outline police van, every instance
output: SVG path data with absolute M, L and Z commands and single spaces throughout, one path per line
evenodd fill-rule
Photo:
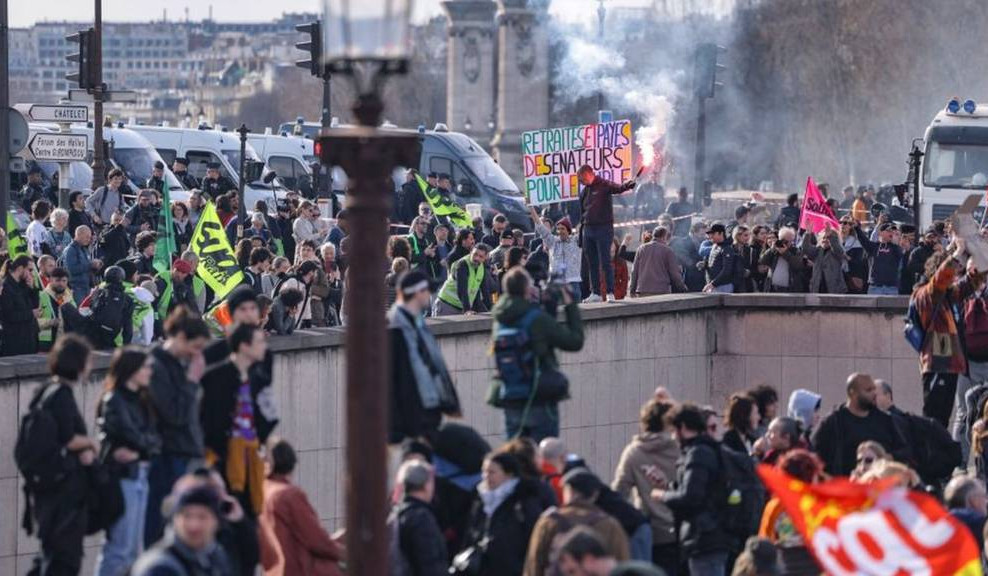
M 109 153 L 107 160 L 108 168 L 120 168 L 125 174 L 127 181 L 135 191 L 142 188 L 151 176 L 155 162 L 161 161 L 165 164 L 164 177 L 169 186 L 171 199 L 175 201 L 183 201 L 188 199 L 189 194 L 170 170 L 170 164 L 166 163 L 148 140 L 135 131 L 119 127 L 103 127 L 103 138 L 108 143 Z M 87 136 L 89 148 L 87 162 L 70 162 L 70 182 L 62 187 L 71 190 L 90 190 L 93 172 L 89 166 L 92 162 L 94 141 L 93 129 L 90 125 L 72 124 L 69 129 L 70 134 L 83 134 Z M 19 155 L 30 165 L 36 164 L 42 169 L 43 179 L 50 182 L 58 171 L 58 163 L 36 160 L 29 149 L 25 148 Z M 38 133 L 59 133 L 59 127 L 54 124 L 31 122 L 29 128 L 31 138 Z
M 265 134 L 248 134 L 248 142 L 265 163 L 268 169 L 274 172 L 286 188 L 299 191 L 303 196 L 308 196 L 312 193 L 313 179 L 313 172 L 312 165 L 319 162 L 313 151 L 314 144 L 312 140 L 296 136 Z
M 926 226 L 937 220 L 946 220 L 970 194 L 983 193 L 988 184 L 988 105 L 979 105 L 973 100 L 962 101 L 955 98 L 950 101 L 945 108 L 937 113 L 924 135 L 920 195 L 920 224 Z M 984 208 L 980 206 L 974 215 L 981 222 Z
M 206 128 L 193 129 L 163 126 L 151 126 L 131 125 L 130 128 L 147 139 L 170 166 L 176 157 L 186 157 L 189 161 L 188 172 L 201 181 L 205 174 L 208 163 L 216 163 L 220 164 L 220 173 L 236 185 L 239 181 L 239 169 L 241 156 L 239 134 Z M 279 191 L 283 193 L 284 189 L 276 179 L 266 183 L 267 177 L 246 184 L 244 193 L 247 208 L 252 208 L 258 200 L 263 200 L 268 204 L 270 211 L 274 212 Z M 261 163 L 262 161 L 250 143 L 246 143 L 245 160 Z

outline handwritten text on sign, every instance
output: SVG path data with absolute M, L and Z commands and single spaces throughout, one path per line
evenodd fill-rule
M 585 164 L 591 166 L 599 177 L 616 182 L 622 182 L 632 178 L 632 128 L 629 120 L 621 120 L 564 128 L 557 128 L 525 132 L 522 139 L 525 182 L 525 191 L 530 203 L 535 205 L 576 200 L 579 196 L 578 169 Z

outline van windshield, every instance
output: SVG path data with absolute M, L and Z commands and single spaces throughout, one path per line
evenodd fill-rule
M 988 127 L 944 127 L 940 126 L 933 129 L 930 135 L 925 157 L 923 182 L 925 186 L 940 188 L 982 188 L 988 185 Z
M 484 155 L 482 156 L 469 156 L 462 158 L 468 167 L 480 180 L 483 185 L 490 187 L 506 195 L 513 196 L 521 196 L 520 192 L 515 184 L 499 165 L 489 156 Z
M 113 147 L 112 160 L 119 167 L 124 170 L 131 182 L 138 187 L 143 187 L 151 175 L 154 163 L 162 159 L 154 149 L 136 148 L 119 148 Z M 165 169 L 165 178 L 170 189 L 183 189 L 182 185 L 169 170 Z

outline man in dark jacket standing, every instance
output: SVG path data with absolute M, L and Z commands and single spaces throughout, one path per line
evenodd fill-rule
M 152 459 L 149 474 L 148 506 L 145 528 L 145 546 L 150 547 L 160 538 L 163 531 L 161 503 L 177 479 L 187 472 L 191 462 L 204 456 L 203 435 L 199 418 L 199 382 L 206 366 L 202 353 L 210 337 L 209 328 L 199 315 L 184 307 L 178 307 L 164 322 L 165 342 L 151 349 L 153 369 L 150 385 L 150 400 L 157 417 L 158 431 L 162 439 L 162 453 Z
M 146 180 L 144 188 L 155 190 L 159 194 L 163 194 L 165 185 L 164 172 L 165 166 L 163 162 L 159 160 L 154 163 L 151 176 Z
M 879 225 L 879 242 L 872 242 L 860 228 L 860 223 L 855 224 L 855 233 L 859 241 L 871 258 L 868 293 L 870 295 L 898 295 L 899 289 L 899 274 L 902 257 L 902 249 L 892 241 L 896 226 L 888 221 Z
M 447 552 L 444 538 L 431 505 L 435 491 L 434 471 L 430 465 L 418 460 L 409 460 L 399 469 L 398 480 L 404 491 L 404 499 L 392 512 L 391 523 L 397 523 L 397 557 L 390 558 L 391 562 L 406 569 L 408 574 L 418 576 L 444 576 L 448 575 Z
M 2 289 L 0 293 L 0 319 L 5 333 L 2 344 L 2 356 L 9 356 L 27 354 L 37 354 L 39 345 L 38 338 L 39 331 L 38 318 L 40 314 L 40 302 L 39 295 L 31 286 L 31 257 L 22 255 L 6 263 Z
M 551 375 L 555 378 L 566 379 L 559 371 L 559 364 L 554 349 L 576 352 L 583 348 L 584 336 L 578 304 L 566 289 L 562 289 L 561 296 L 566 318 L 565 324 L 558 323 L 554 315 L 550 315 L 528 299 L 532 280 L 527 271 L 519 266 L 506 273 L 502 283 L 502 295 L 493 310 L 494 325 L 493 338 L 497 339 L 500 326 L 519 326 L 529 315 L 529 345 L 534 353 L 541 381 Z M 501 385 L 501 396 L 498 400 L 498 406 L 504 409 L 506 437 L 510 439 L 520 435 L 538 442 L 545 438 L 559 436 L 559 415 L 558 404 L 563 398 L 534 398 L 529 403 L 530 393 L 514 394 L 509 391 L 510 384 L 505 382 L 500 375 L 495 375 Z M 537 383 L 527 382 L 528 391 Z
M 670 489 L 658 488 L 652 492 L 653 498 L 661 501 L 672 510 L 680 527 L 680 541 L 683 553 L 688 559 L 689 573 L 695 576 L 719 576 L 724 575 L 732 540 L 724 530 L 718 509 L 724 502 L 724 484 L 720 445 L 706 434 L 705 418 L 701 409 L 693 404 L 686 403 L 674 409 L 671 421 L 682 450 L 682 456 L 677 463 L 676 486 Z
M 203 393 L 200 412 L 207 458 L 223 475 L 229 490 L 238 500 L 251 517 L 256 517 L 263 505 L 264 464 L 259 452 L 278 421 L 270 379 L 250 378 L 251 366 L 264 361 L 267 351 L 267 338 L 262 328 L 254 324 L 239 324 L 229 334 L 227 339 L 231 353 L 227 360 L 209 369 L 202 378 Z
M 578 172 L 578 178 L 583 187 L 580 193 L 581 216 L 580 228 L 583 239 L 582 247 L 587 257 L 587 262 L 590 267 L 590 282 L 592 293 L 584 302 L 602 302 L 600 291 L 601 284 L 600 273 L 603 271 L 607 292 L 613 299 L 614 289 L 614 272 L 610 254 L 614 236 L 613 195 L 621 194 L 634 188 L 636 184 L 635 180 L 619 185 L 596 176 L 593 169 L 588 165 L 583 165 Z
M 730 294 L 734 292 L 735 263 L 736 255 L 731 242 L 727 239 L 725 226 L 717 221 L 707 231 L 707 236 L 713 244 L 705 265 L 707 276 L 707 282 L 702 292 L 714 292 Z
M 849 376 L 847 382 L 847 401 L 823 420 L 813 436 L 811 443 L 825 464 L 827 473 L 847 477 L 856 466 L 857 447 L 864 441 L 876 441 L 899 461 L 908 462 L 908 449 L 891 416 L 877 408 L 878 386 L 869 374 L 855 373 Z
M 438 344 L 425 323 L 424 316 L 430 305 L 430 278 L 422 272 L 412 271 L 401 277 L 396 286 L 396 304 L 388 311 L 391 372 L 391 403 L 389 433 L 389 443 L 397 444 L 408 438 L 423 438 L 433 443 L 444 414 L 457 415 L 461 412 L 459 399 Z

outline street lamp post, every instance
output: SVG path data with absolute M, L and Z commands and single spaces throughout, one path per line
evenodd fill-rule
M 387 465 L 388 348 L 384 313 L 386 302 L 383 288 L 390 207 L 393 193 L 389 172 L 396 166 L 418 166 L 419 145 L 417 136 L 378 130 L 384 108 L 380 93 L 386 76 L 407 72 L 411 0 L 352 4 L 347 0 L 324 0 L 323 57 L 326 68 L 338 76 L 352 77 L 359 95 L 352 109 L 360 125 L 321 132 L 321 161 L 329 167 L 339 165 L 348 175 L 347 208 L 351 239 L 348 260 L 355 264 L 347 270 L 351 289 L 347 299 L 346 358 L 347 372 L 346 479 L 348 575 L 356 576 L 379 576 L 388 573 L 388 536 L 385 526 L 387 511 Z
M 245 180 L 246 176 L 245 171 L 247 136 L 250 131 L 243 122 L 237 131 L 240 138 L 240 150 L 238 188 L 237 236 L 238 240 L 244 237 L 245 224 L 247 216 L 245 200 Z

